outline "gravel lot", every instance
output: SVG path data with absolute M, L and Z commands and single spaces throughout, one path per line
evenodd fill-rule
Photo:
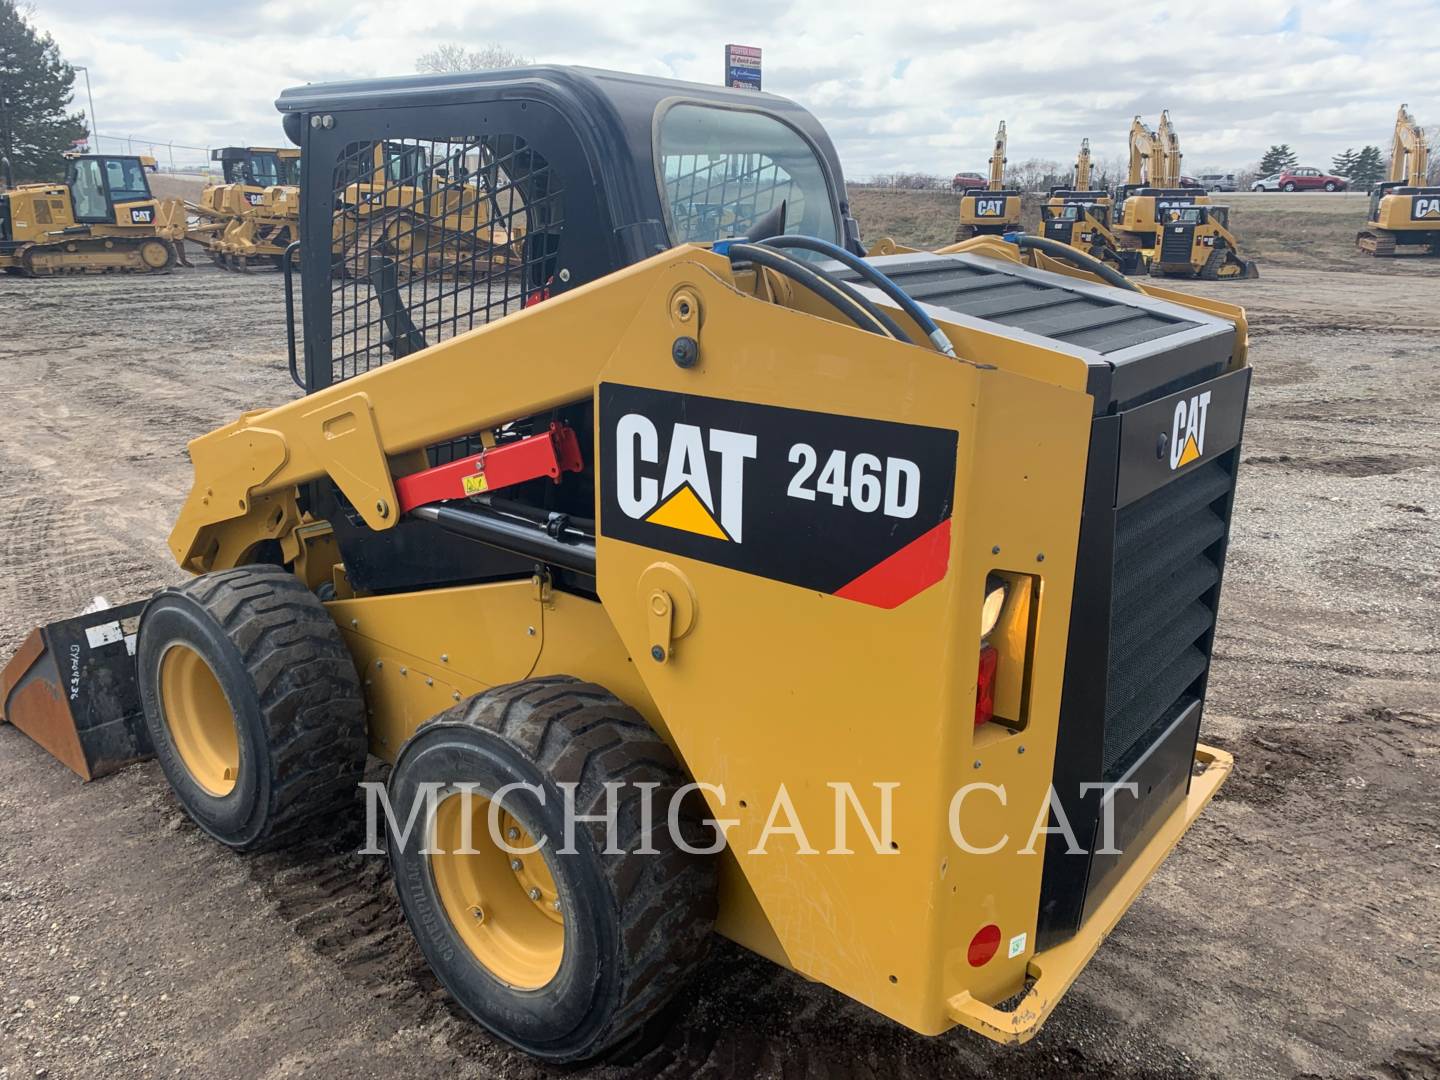
M 1439 265 L 1374 265 L 1329 246 L 1313 254 L 1280 251 L 1259 282 L 1189 287 L 1248 305 L 1256 376 L 1205 736 L 1236 754 L 1238 770 L 1031 1045 L 1006 1052 L 962 1031 L 926 1039 L 728 945 L 719 947 L 665 1043 L 634 1067 L 554 1073 L 569 1076 L 971 1077 L 1440 1077 L 1440 656 Z M 209 843 L 180 811 L 153 763 L 84 786 L 11 728 L 0 733 L 0 1077 L 138 1076 L 285 1077 L 311 1073 L 536 1077 L 552 1075 L 459 1017 L 410 942 L 381 861 L 352 855 L 354 844 L 245 859 Z M 281 290 L 277 275 L 230 275 L 208 268 L 152 279 L 0 280 L 0 396 L 7 416 L 0 454 L 0 653 L 7 657 L 34 624 L 77 611 L 94 593 L 130 600 L 180 577 L 163 544 L 190 478 L 184 443 L 240 413 L 294 395 L 285 371 Z

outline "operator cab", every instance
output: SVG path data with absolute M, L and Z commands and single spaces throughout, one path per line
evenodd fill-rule
M 285 91 L 276 104 L 306 163 L 300 197 L 302 343 L 291 319 L 292 377 L 309 393 L 550 299 L 685 243 L 712 243 L 783 218 L 782 231 L 837 243 L 862 254 L 835 150 L 819 121 L 797 104 L 772 94 L 579 68 L 534 68 L 306 86 Z M 310 493 L 308 509 L 332 523 L 350 579 L 357 587 L 383 592 L 425 582 L 470 582 L 531 572 L 528 564 L 445 535 L 430 522 L 409 519 L 382 533 L 369 530 L 323 485 Z M 594 516 L 593 493 L 574 483 L 546 484 L 529 494 L 534 506 L 584 519 Z M 464 437 L 425 448 L 431 466 L 463 458 L 481 447 Z M 553 418 L 587 434 L 593 424 L 589 402 L 560 410 Z M 552 416 L 509 424 L 505 438 L 538 434 Z
M 146 172 L 156 170 L 157 166 L 153 158 L 138 156 L 78 155 L 69 158 L 66 174 L 66 183 L 69 188 L 76 222 L 84 224 L 117 224 L 116 208 L 153 199 Z M 127 219 L 118 223 L 127 224 L 137 223 Z
M 279 185 L 295 186 L 299 184 L 300 158 L 295 150 L 246 147 L 225 147 L 211 151 L 211 160 L 221 164 L 225 183 L 267 188 Z
M 1213 222 L 1228 229 L 1228 206 L 1211 205 L 1170 206 L 1164 212 L 1164 225 L 1169 226 L 1193 226 Z
M 332 250 L 332 260 L 303 260 L 304 373 L 296 362 L 297 383 L 312 391 L 582 285 L 674 246 L 741 236 L 784 203 L 785 230 L 861 250 L 834 147 L 816 118 L 792 101 L 771 94 L 580 68 L 534 67 L 513 70 L 312 85 L 286 90 L 276 104 L 307 165 L 301 184 L 301 235 L 307 251 Z M 415 200 L 415 190 L 445 199 Z

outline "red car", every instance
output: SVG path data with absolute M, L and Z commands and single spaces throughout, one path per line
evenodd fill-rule
M 988 180 L 977 173 L 969 172 L 962 172 L 956 174 L 952 180 L 952 191 L 963 192 L 974 189 L 982 189 L 988 187 Z
M 1347 190 L 1348 184 L 1347 178 L 1324 173 L 1320 169 L 1307 167 L 1298 167 L 1292 169 L 1284 170 L 1275 178 L 1274 185 L 1279 191 L 1292 192 L 1302 190 L 1323 190 L 1331 192 Z

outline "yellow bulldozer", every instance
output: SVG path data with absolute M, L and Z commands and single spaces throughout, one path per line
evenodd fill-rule
M 1416 123 L 1407 106 L 1402 103 L 1397 114 L 1387 179 L 1371 190 L 1366 228 L 1357 234 L 1357 247 L 1361 252 L 1378 257 L 1412 254 L 1440 255 L 1440 187 L 1427 185 L 1429 165 L 1429 146 L 1425 131 Z
M 862 245 L 832 141 L 812 114 L 781 96 L 586 69 L 548 67 L 298 87 L 279 97 L 285 130 L 305 153 L 295 374 L 306 392 L 190 441 L 195 480 L 168 541 L 186 583 L 38 629 L 0 678 L 4 714 L 92 776 L 154 752 L 180 803 L 204 832 L 240 852 L 285 845 L 354 816 L 368 753 L 392 765 L 385 783 L 363 784 L 375 831 L 366 850 L 388 859 L 405 917 L 440 982 L 481 1025 L 540 1059 L 572 1062 L 643 1046 L 719 934 L 926 1035 L 961 1025 L 1006 1044 L 1030 1039 L 1230 772 L 1229 756 L 1199 742 L 1248 392 L 1247 323 L 1238 307 L 1132 282 L 1075 248 L 1038 237 L 978 237 L 933 253 Z M 464 274 L 401 279 L 384 243 L 348 272 L 332 259 L 333 205 L 355 181 L 351 165 L 389 139 L 443 162 L 456 144 L 487 148 L 485 191 L 525 229 L 519 268 L 474 250 Z
M 1070 245 L 1127 275 L 1148 273 L 1148 261 L 1140 250 L 1123 246 L 1112 229 L 1113 199 L 1109 191 L 1092 189 L 1092 161 L 1089 141 L 1087 137 L 1082 140 L 1069 187 L 1053 187 L 1041 208 L 1041 232 L 1049 239 Z
M 1005 122 L 1001 121 L 997 129 L 989 162 L 988 180 L 984 189 L 968 189 L 960 199 L 959 224 L 956 231 L 956 240 L 961 241 L 980 235 L 997 235 L 1020 229 L 1022 206 L 1021 191 L 1006 190 L 1003 172 L 1008 161 L 1007 152 L 1008 139 Z
M 234 270 L 249 270 L 257 266 L 279 266 L 298 231 L 299 211 L 300 155 L 295 148 L 247 147 L 223 147 L 211 151 L 211 159 L 221 165 L 222 182 L 206 185 L 198 203 L 186 204 L 189 215 L 187 239 L 201 247 L 217 265 Z
M 390 254 L 401 277 L 431 276 L 448 277 L 470 273 L 477 267 L 518 265 L 525 233 L 524 214 L 509 204 L 519 197 L 505 175 L 505 162 L 513 157 L 509 147 L 457 139 L 433 145 L 395 139 L 359 145 L 341 166 L 345 175 L 333 224 L 332 251 L 344 274 L 363 273 L 376 250 Z M 498 192 L 503 191 L 508 205 L 501 207 Z
M 14 185 L 8 161 L 0 161 L 0 269 L 30 277 L 121 272 L 159 273 L 185 261 L 183 242 L 185 223 L 181 201 L 154 197 L 146 174 L 158 168 L 153 157 L 128 155 L 68 154 L 64 182 Z

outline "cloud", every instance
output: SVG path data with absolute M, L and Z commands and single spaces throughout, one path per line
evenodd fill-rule
M 980 5 L 931 0 L 885 5 L 859 0 L 798 0 L 789 4 L 736 0 L 699 9 L 660 0 L 615 0 L 604 7 L 572 0 L 455 0 L 440 6 L 360 0 L 272 0 L 238 7 L 163 0 L 123 5 L 97 0 L 41 0 L 34 21 L 55 36 L 69 61 L 89 67 L 101 134 L 129 137 L 165 158 L 167 143 L 181 144 L 176 161 L 200 160 L 192 147 L 283 142 L 273 99 L 288 85 L 409 73 L 416 56 L 439 43 L 501 44 L 545 62 L 582 64 L 705 82 L 719 82 L 725 42 L 763 46 L 766 87 L 810 107 L 830 131 L 851 179 L 902 169 L 943 174 L 984 167 L 997 120 L 1007 120 L 1010 159 L 1070 159 L 1084 136 L 1102 159 L 1123 154 L 1131 116 L 1142 113 L 1152 125 L 1163 107 L 1171 111 L 1190 170 L 1248 166 L 1272 143 L 1289 142 L 1307 162 L 1325 166 L 1338 151 L 1368 143 L 1387 146 L 1396 106 L 1407 101 L 1422 123 L 1440 126 L 1440 23 L 1433 0 L 1311 0 L 1217 0 L 1173 7 L 1098 4 L 1077 14 L 1034 0 Z

